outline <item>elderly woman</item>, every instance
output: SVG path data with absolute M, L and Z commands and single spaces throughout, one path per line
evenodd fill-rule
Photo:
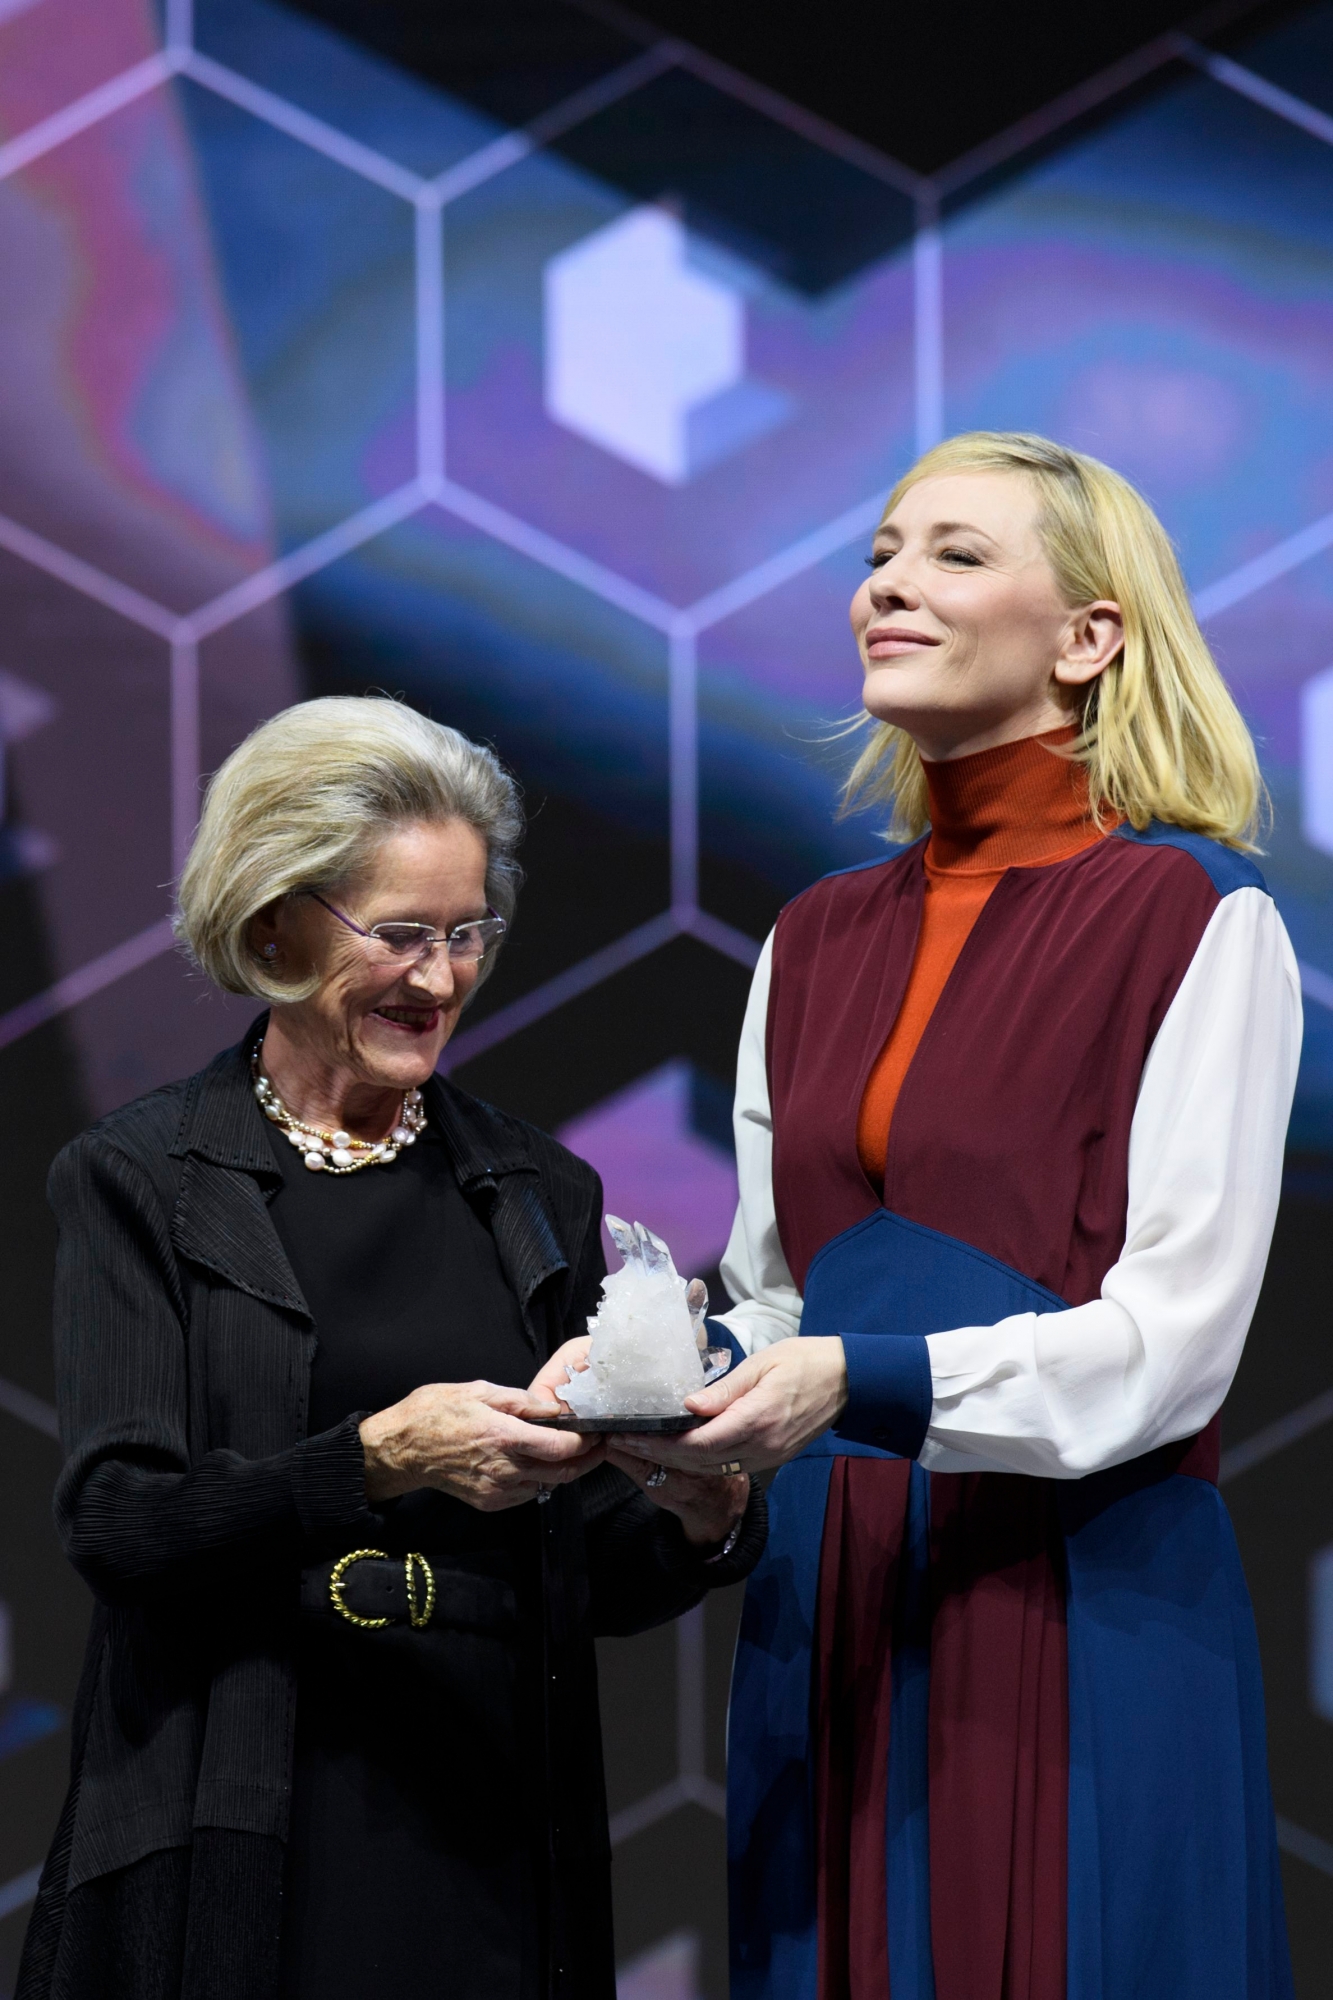
M 389 700 L 338 698 L 296 706 L 255 731 L 215 776 L 180 888 L 180 933 L 198 962 L 224 989 L 266 999 L 271 1010 L 207 1069 L 114 1112 L 59 1156 L 50 1187 L 61 1230 L 55 1339 L 65 1461 L 55 1505 L 65 1548 L 97 1600 L 75 1727 L 73 1783 L 44 1874 L 18 1983 L 25 2000 L 364 2000 L 369 1993 L 474 2000 L 612 2000 L 608 1846 L 591 1639 L 664 1621 L 751 1569 L 764 1540 L 763 1502 L 746 1477 L 676 1473 L 641 1496 L 650 1469 L 631 1457 L 634 1483 L 585 1440 L 529 1421 L 551 1413 L 552 1353 L 583 1327 L 603 1275 L 597 1176 L 548 1137 L 435 1078 L 439 1055 L 498 948 L 515 901 L 516 791 L 489 751 Z
M 1198 629 L 1169 541 L 1141 497 L 1105 466 L 1040 438 L 982 433 L 950 440 L 916 464 L 892 494 L 852 609 L 870 737 L 851 791 L 889 805 L 905 850 L 819 883 L 786 907 L 759 963 L 738 1066 L 741 1207 L 722 1272 L 737 1304 L 726 1326 L 750 1358 L 693 1403 L 715 1421 L 650 1453 L 681 1466 L 774 1466 L 771 1543 L 748 1589 L 730 1724 L 734 2000 L 1279 2000 L 1290 1991 L 1252 1614 L 1217 1479 L 1219 1408 L 1234 1374 L 1266 1262 L 1300 1042 L 1298 969 L 1251 851 L 1261 791 L 1252 744 Z

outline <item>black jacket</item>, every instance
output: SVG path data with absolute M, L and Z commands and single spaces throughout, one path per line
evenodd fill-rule
M 97 1599 L 75 1718 L 72 1781 L 30 1925 L 15 2000 L 269 2000 L 276 1987 L 283 1853 L 291 1786 L 299 1575 L 304 1565 L 378 1543 L 355 1417 L 315 1438 L 305 1433 L 314 1326 L 265 1204 L 281 1179 L 250 1091 L 245 1043 L 196 1074 L 117 1111 L 63 1150 L 51 1171 L 50 1194 L 60 1227 L 56 1296 L 56 1366 L 65 1462 L 56 1491 L 56 1517 L 64 1548 Z M 612 2000 L 608 1829 L 600 1758 L 593 1636 L 637 1631 L 672 1617 L 753 1568 L 765 1535 L 763 1500 L 757 1489 L 733 1554 L 710 1566 L 622 1476 L 607 1467 L 555 1492 L 542 1511 L 548 1797 L 562 1802 L 549 1830 L 548 1992 L 552 2000 Z M 584 1326 L 603 1274 L 597 1175 L 546 1135 L 435 1079 L 425 1094 L 466 1196 L 485 1204 L 505 1275 L 522 1306 L 535 1364 Z

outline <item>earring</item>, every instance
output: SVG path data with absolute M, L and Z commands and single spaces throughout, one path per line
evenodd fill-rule
M 272 959 L 277 955 L 278 948 L 275 942 L 269 942 L 263 948 L 263 954 L 265 958 Z

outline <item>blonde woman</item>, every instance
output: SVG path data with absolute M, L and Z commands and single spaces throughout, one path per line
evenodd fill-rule
M 603 1270 L 598 1177 L 551 1138 L 437 1078 L 439 1054 L 496 955 L 515 902 L 521 814 L 514 784 L 489 750 L 387 699 L 314 700 L 275 716 L 238 748 L 215 777 L 180 888 L 179 931 L 218 985 L 267 1003 L 240 1042 L 198 1074 L 119 1109 L 61 1153 L 50 1181 L 60 1232 L 56 1301 L 57 1382 L 66 1459 L 55 1496 L 59 1532 L 96 1605 L 75 1725 L 73 1781 L 28 1932 L 15 2000 L 614 2000 L 608 1843 L 592 1638 L 660 1623 L 751 1567 L 763 1542 L 763 1501 L 744 1478 L 673 1475 L 644 1495 L 594 1447 L 531 1422 L 551 1408 L 525 1386 L 594 1306 Z
M 694 1404 L 715 1419 L 666 1453 L 672 1464 L 774 1466 L 769 1550 L 749 1585 L 730 1722 L 733 2000 L 1273 2000 L 1290 1993 L 1252 1615 L 1217 1477 L 1219 1409 L 1234 1374 L 1266 1262 L 1301 1034 L 1298 971 L 1252 852 L 1262 795 L 1252 743 L 1199 633 L 1169 541 L 1144 501 L 1106 466 L 1038 437 L 980 433 L 947 441 L 916 464 L 891 495 L 853 611 L 869 736 L 849 796 L 884 803 L 906 851 L 819 882 L 785 909 L 758 965 L 737 1072 L 741 1202 L 723 1271 L 736 1305 L 725 1325 L 748 1359 Z

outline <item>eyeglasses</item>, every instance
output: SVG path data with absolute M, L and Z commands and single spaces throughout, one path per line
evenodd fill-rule
M 427 956 L 439 945 L 445 945 L 450 962 L 456 964 L 476 964 L 499 942 L 507 928 L 506 920 L 487 906 L 487 916 L 456 926 L 443 936 L 429 925 L 411 922 L 387 922 L 365 928 L 312 890 L 311 896 L 350 930 L 370 942 L 383 963 L 404 963 Z

